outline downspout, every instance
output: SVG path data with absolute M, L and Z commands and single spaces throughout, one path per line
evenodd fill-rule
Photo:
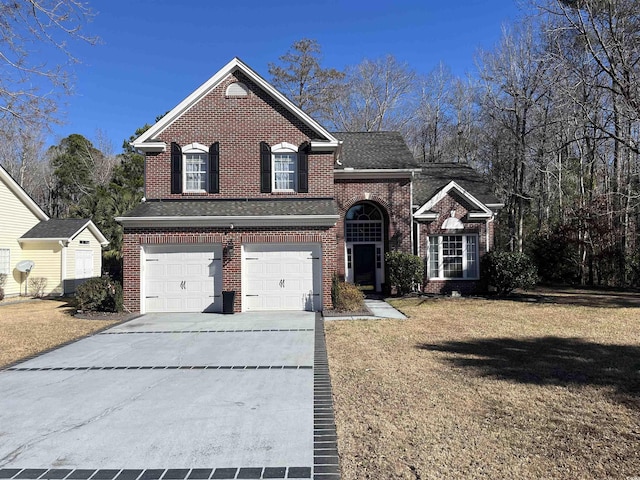
M 495 216 L 495 212 L 492 212 L 492 214 L 490 218 L 486 220 L 486 233 L 485 231 L 486 237 L 486 252 L 484 253 L 488 253 L 491 249 L 490 244 L 490 223 L 494 222 Z
M 60 296 L 64 296 L 66 292 L 65 291 L 65 280 L 67 276 L 67 246 L 63 240 L 58 242 L 61 247 L 61 292 Z
M 411 249 L 411 253 L 416 252 L 415 245 L 414 231 L 413 204 L 413 181 L 415 177 L 415 173 L 411 171 L 410 194 L 409 214 L 410 216 L 410 229 Z

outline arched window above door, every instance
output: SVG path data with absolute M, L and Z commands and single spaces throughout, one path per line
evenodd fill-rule
M 345 217 L 345 240 L 348 242 L 383 242 L 383 217 L 381 212 L 375 205 L 368 203 L 361 203 L 353 206 L 349 209 Z

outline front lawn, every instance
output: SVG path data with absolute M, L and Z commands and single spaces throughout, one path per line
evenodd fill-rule
M 33 300 L 15 303 L 0 304 L 0 367 L 4 366 L 19 360 L 99 330 L 118 322 L 107 320 L 88 320 L 75 318 L 70 313 L 75 309 L 64 300 Z
M 422 479 L 460 478 L 577 479 L 640 477 L 640 312 L 638 295 L 588 294 L 581 295 L 549 295 L 508 300 L 460 299 L 409 299 L 396 301 L 394 305 L 410 317 L 405 321 L 345 321 L 325 323 L 331 375 L 333 384 L 342 479 Z

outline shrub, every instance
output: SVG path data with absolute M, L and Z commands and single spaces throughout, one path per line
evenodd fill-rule
M 3 300 L 4 298 L 4 287 L 6 283 L 7 276 L 8 275 L 4 273 L 0 273 L 0 300 Z
M 42 298 L 44 296 L 44 292 L 47 284 L 47 279 L 44 277 L 30 277 L 28 281 L 28 285 L 29 291 L 31 296 L 38 298 Z
M 356 285 L 342 281 L 340 281 L 335 275 L 332 286 L 332 300 L 334 309 L 341 311 L 360 311 L 364 309 L 364 294 L 360 291 Z
M 390 284 L 395 287 L 398 295 L 403 295 L 414 290 L 415 286 L 421 284 L 424 278 L 424 263 L 421 257 L 414 255 L 396 251 L 394 252 L 388 252 L 385 256 L 387 271 Z
M 78 287 L 76 291 L 76 302 L 79 309 L 86 311 L 115 312 L 119 312 L 123 310 L 123 294 L 121 284 L 107 276 L 103 276 L 89 279 Z
M 514 252 L 505 252 L 493 251 L 486 254 L 482 257 L 481 264 L 482 277 L 489 285 L 496 288 L 499 295 L 507 295 L 517 288 L 526 289 L 532 288 L 537 283 L 538 279 L 536 268 L 530 259 L 526 254 Z
M 537 234 L 529 243 L 529 250 L 530 258 L 535 262 L 540 281 L 551 283 L 557 283 L 570 284 L 580 282 L 580 276 L 579 269 L 580 261 L 579 252 L 577 243 L 572 241 L 570 234 L 565 234 L 559 229 L 547 234 Z

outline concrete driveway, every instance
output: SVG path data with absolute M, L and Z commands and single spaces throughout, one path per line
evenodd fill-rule
M 227 316 L 212 314 L 150 314 L 17 365 L 0 372 L 0 478 L 32 479 L 117 480 L 264 478 L 338 478 L 337 453 L 322 321 L 310 312 L 279 312 L 275 313 L 246 313 Z

